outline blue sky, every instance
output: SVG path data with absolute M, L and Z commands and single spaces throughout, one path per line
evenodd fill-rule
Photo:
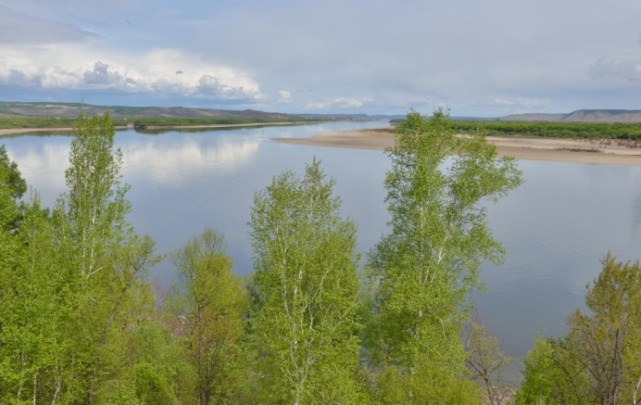
M 258 0 L 0 0 L 0 101 L 58 101 L 100 104 L 186 106 L 290 112 L 402 114 L 413 108 L 426 114 L 443 105 L 454 115 L 493 116 L 524 112 L 566 112 L 586 108 L 641 109 L 641 2 L 637 0 L 452 0 L 448 1 L 382 0 L 328 0 L 322 1 Z

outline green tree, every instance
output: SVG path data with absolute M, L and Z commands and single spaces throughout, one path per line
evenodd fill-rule
M 116 354 L 120 350 L 115 344 L 131 320 L 141 316 L 148 316 L 152 309 L 151 295 L 144 293 L 148 287 L 141 277 L 149 265 L 158 260 L 153 254 L 154 243 L 149 237 L 139 237 L 126 219 L 131 207 L 125 196 L 129 186 L 122 185 L 120 171 L 122 163 L 122 154 L 114 145 L 114 127 L 107 113 L 104 117 L 79 117 L 75 126 L 69 159 L 70 165 L 65 174 L 69 193 L 58 202 L 58 216 L 59 248 L 65 251 L 70 260 L 65 265 L 70 273 L 70 280 L 78 307 L 74 314 L 73 339 L 79 340 L 75 356 L 77 362 L 79 395 L 84 395 L 87 403 L 92 404 L 101 383 L 117 377 L 114 370 L 122 359 Z M 139 301 L 140 295 L 147 296 L 147 300 Z M 139 313 L 144 308 L 147 314 Z
M 232 259 L 224 253 L 224 239 L 211 229 L 206 229 L 173 254 L 173 260 L 178 269 L 180 278 L 180 291 L 174 299 L 175 323 L 176 330 L 180 329 L 186 345 L 188 356 L 197 376 L 197 399 L 201 405 L 212 404 L 238 403 L 242 380 L 241 340 L 244 334 L 244 318 L 247 311 L 247 297 L 239 279 L 231 273 Z
M 581 404 L 586 403 L 590 404 L 595 402 L 586 400 L 589 396 L 589 378 L 570 351 L 568 339 L 556 339 L 552 338 L 542 339 L 537 337 L 534 347 L 528 353 L 524 361 L 525 368 L 524 373 L 525 379 L 517 391 L 516 404 L 521 405 L 550 405 L 555 404 L 564 405 Z
M 373 315 L 366 335 L 369 363 L 382 379 L 378 385 L 381 397 L 386 399 L 386 390 L 403 393 L 393 398 L 397 403 L 456 402 L 462 399 L 447 395 L 465 392 L 469 385 L 466 381 L 464 348 L 460 340 L 463 322 L 467 315 L 464 307 L 469 290 L 478 286 L 478 268 L 482 260 L 501 261 L 502 249 L 488 227 L 482 202 L 495 200 L 520 184 L 521 176 L 512 158 L 497 158 L 496 149 L 480 135 L 460 137 L 453 134 L 447 114 L 439 109 L 429 121 L 413 111 L 399 127 L 397 144 L 391 151 L 392 167 L 386 177 L 387 201 L 391 219 L 389 223 L 390 233 L 379 242 L 369 257 L 370 273 L 377 290 L 372 303 Z M 431 385 L 430 392 L 424 389 Z
M 253 313 L 251 321 L 251 336 L 256 352 L 257 385 L 262 403 L 362 403 L 365 399 L 358 375 L 359 365 L 358 360 L 360 343 L 357 335 L 359 328 L 357 320 L 359 284 L 357 274 L 357 257 L 355 253 L 355 224 L 339 217 L 340 200 L 332 195 L 333 181 L 327 181 L 316 159 L 306 170 L 302 179 L 288 171 L 274 179 L 269 187 L 256 194 L 251 212 L 251 234 L 255 257 L 255 273 L 252 285 Z
M 569 330 L 566 336 L 555 344 L 547 342 L 547 346 L 537 345 L 525 361 L 525 379 L 517 397 L 522 404 L 532 397 L 542 398 L 549 403 L 583 403 L 614 404 L 631 402 L 641 373 L 641 337 L 641 266 L 638 262 L 632 263 L 617 262 L 609 253 L 602 261 L 602 270 L 598 276 L 588 287 L 586 303 L 589 315 L 577 309 L 568 319 Z M 544 357 L 539 346 L 548 348 Z M 572 388 L 572 397 L 567 394 L 568 386 Z
M 36 195 L 30 203 L 25 204 L 18 201 L 27 189 L 16 164 L 8 159 L 5 149 L 0 147 L 0 403 L 40 402 L 44 397 L 49 402 L 55 403 L 59 399 L 64 372 L 63 345 L 61 320 L 66 312 L 58 305 L 62 302 L 56 294 L 58 286 L 57 274 L 51 272 L 51 264 L 56 255 L 52 240 L 52 231 L 47 212 L 41 208 Z
M 154 300 L 148 285 L 141 277 L 147 267 L 156 260 L 151 239 L 138 236 L 125 219 L 130 207 L 125 197 L 127 187 L 120 184 L 121 154 L 113 148 L 114 129 L 107 114 L 106 117 L 78 118 L 71 147 L 70 168 L 65 172 L 69 192 L 60 198 L 52 212 L 42 209 L 36 194 L 27 204 L 19 204 L 17 200 L 24 193 L 25 187 L 15 164 L 9 161 L 4 150 L 0 150 L 0 237 L 0 394 L 1 403 L 112 403 L 111 388 L 127 377 L 125 370 L 136 365 L 128 360 L 125 348 L 126 336 L 152 315 Z
M 11 161 L 8 156 L 5 146 L 0 146 L 0 170 L 1 188 L 9 191 L 12 198 L 16 200 L 22 197 L 25 193 L 27 189 L 26 182 L 21 175 L 16 162 Z
M 5 147 L 0 145 L 0 230 L 10 231 L 15 230 L 18 224 L 20 207 L 19 199 L 23 196 L 26 191 L 26 182 L 22 177 L 16 163 L 10 160 Z M 7 234 L 5 236 L 9 237 L 11 235 Z
M 16 221 L 19 215 L 19 200 L 26 190 L 26 184 L 19 171 L 16 163 L 10 160 L 4 146 L 0 146 L 0 151 L 0 253 L 0 269 L 7 271 L 12 266 L 11 262 L 13 257 L 11 243 L 13 240 L 11 231 L 15 229 Z

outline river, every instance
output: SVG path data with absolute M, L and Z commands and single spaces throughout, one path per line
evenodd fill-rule
M 117 132 L 116 143 L 124 155 L 123 178 L 132 188 L 128 195 L 133 207 L 130 219 L 139 233 L 153 236 L 160 253 L 167 253 L 181 246 L 194 234 L 209 226 L 225 235 L 228 253 L 234 258 L 234 271 L 242 276 L 252 272 L 252 256 L 247 223 L 254 193 L 268 185 L 274 175 L 288 169 L 300 173 L 314 157 L 320 159 L 325 172 L 336 180 L 335 194 L 341 196 L 343 213 L 358 224 L 358 249 L 366 253 L 385 231 L 388 217 L 384 203 L 383 179 L 390 160 L 383 152 L 295 145 L 273 142 L 273 137 L 305 137 L 328 131 L 387 126 L 385 122 L 365 123 L 342 123 L 182 132 L 171 131 L 160 134 L 140 134 L 131 130 Z M 487 286 L 486 291 L 472 294 L 471 299 L 477 308 L 475 314 L 500 340 L 503 350 L 511 356 L 523 357 L 531 347 L 536 334 L 551 336 L 564 334 L 566 316 L 583 303 L 587 283 L 598 274 L 602 257 L 610 250 L 620 261 L 641 259 L 641 167 L 548 162 L 520 161 L 519 165 L 524 174 L 524 184 L 497 203 L 487 206 L 489 221 L 495 235 L 506 248 L 506 260 L 503 266 L 483 265 L 480 273 Z M 32 136 L 0 138 L 32 188 L 38 191 L 45 205 L 51 205 L 65 189 L 64 171 L 68 164 L 70 136 Z M 165 261 L 153 269 L 149 276 L 158 286 L 167 287 L 176 272 L 169 262 Z

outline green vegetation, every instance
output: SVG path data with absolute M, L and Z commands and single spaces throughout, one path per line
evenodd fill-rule
M 201 404 L 218 403 L 232 403 L 239 398 L 242 391 L 242 357 L 241 342 L 244 335 L 244 326 L 243 317 L 247 312 L 247 297 L 239 279 L 231 273 L 232 259 L 223 252 L 224 239 L 211 229 L 207 229 L 173 254 L 173 260 L 178 269 L 181 285 L 175 290 L 170 302 L 173 332 L 183 344 L 185 357 L 192 369 L 195 380 L 193 401 Z
M 558 339 L 538 339 L 525 360 L 525 379 L 518 393 L 517 404 L 605 404 L 610 405 L 628 403 L 638 404 L 641 399 L 641 299 L 641 265 L 637 262 L 633 264 L 617 262 L 609 253 L 602 261 L 602 271 L 587 290 L 586 302 L 590 315 L 577 310 L 568 319 L 569 331 L 565 337 Z
M 340 203 L 332 194 L 333 182 L 325 180 L 318 161 L 314 161 L 306 170 L 305 176 L 300 180 L 290 171 L 278 176 L 266 190 L 256 195 L 251 215 L 252 243 L 256 257 L 252 293 L 251 340 L 256 351 L 257 375 L 260 403 L 330 403 L 361 404 L 364 400 L 364 385 L 358 379 L 358 364 L 360 344 L 357 334 L 358 295 L 357 258 L 355 254 L 355 225 L 339 216 Z
M 500 261 L 502 250 L 500 244 L 493 238 L 486 222 L 485 210 L 480 207 L 481 200 L 495 200 L 520 184 L 520 173 L 513 158 L 497 158 L 496 149 L 481 137 L 456 138 L 443 111 L 437 111 L 431 120 L 425 120 L 417 113 L 410 113 L 406 121 L 399 126 L 397 147 L 391 151 L 392 167 L 386 178 L 388 209 L 391 215 L 390 232 L 375 248 L 370 256 L 371 276 L 375 285 L 370 325 L 366 333 L 369 361 L 376 366 L 379 395 L 383 403 L 468 403 L 470 392 L 478 396 L 466 376 L 464 347 L 459 338 L 467 315 L 464 307 L 469 291 L 478 286 L 478 270 L 481 260 Z M 446 164 L 446 157 L 455 155 L 452 162 Z M 424 384 L 437 379 L 439 384 Z
M 135 128 L 143 129 L 150 127 L 191 126 L 224 125 L 237 125 L 263 123 L 267 124 L 279 122 L 308 122 L 311 120 L 300 118 L 288 118 L 284 120 L 281 118 L 259 118 L 225 117 L 216 118 L 210 117 L 134 117 L 130 118 L 120 117 L 116 117 L 111 119 L 115 126 L 126 126 L 129 124 L 133 124 Z M 23 118 L 0 118 L 0 129 L 29 128 L 71 128 L 75 124 L 76 118 L 56 117 L 25 117 Z
M 148 127 L 186 126 L 228 125 L 258 124 L 262 123 L 267 124 L 271 123 L 284 122 L 282 118 L 253 118 L 231 117 L 222 117 L 218 118 L 206 117 L 142 117 L 133 119 L 134 128 L 144 129 Z M 303 122 L 310 121 L 301 118 L 287 118 L 285 122 Z
M 577 123 L 555 122 L 529 122 L 507 121 L 457 121 L 452 122 L 452 129 L 459 133 L 474 133 L 481 129 L 489 135 L 498 136 L 509 136 L 555 138 L 613 139 L 626 140 L 641 140 L 641 123 Z
M 15 118 L 0 118 L 0 129 L 31 128 L 69 128 L 73 127 L 76 120 L 75 118 L 59 117 L 17 117 Z M 125 118 L 115 118 L 111 121 L 118 126 L 126 126 L 128 120 Z
M 438 110 L 429 121 L 413 111 L 399 128 L 399 143 L 390 153 L 392 167 L 386 178 L 389 231 L 369 254 L 365 271 L 359 272 L 354 223 L 340 216 L 340 199 L 333 194 L 333 181 L 326 178 L 318 161 L 310 163 L 301 177 L 289 171 L 275 177 L 270 185 L 255 194 L 250 221 L 255 272 L 245 285 L 231 272 L 232 260 L 225 252 L 223 236 L 208 228 L 170 255 L 178 274 L 174 287 L 157 300 L 145 272 L 160 259 L 150 238 L 138 235 L 126 218 L 131 208 L 121 176 L 122 154 L 114 148 L 114 126 L 109 116 L 76 119 L 66 178 L 67 190 L 52 208 L 42 208 L 36 193 L 23 200 L 27 188 L 16 165 L 0 147 L 0 404 L 252 404 L 256 403 L 451 404 L 505 403 L 509 392 L 502 387 L 501 369 L 508 361 L 493 338 L 480 325 L 469 324 L 467 293 L 479 286 L 478 271 L 481 260 L 501 261 L 503 250 L 491 234 L 481 203 L 498 199 L 520 184 L 522 177 L 511 158 L 497 158 L 495 148 L 481 136 L 458 138 L 446 114 Z M 622 263 L 607 255 L 602 272 L 589 289 L 586 300 L 590 313 L 576 312 L 569 317 L 569 333 L 561 339 L 538 340 L 525 361 L 525 380 L 516 397 L 517 404 L 627 403 L 641 393 L 641 265 Z
M 152 239 L 138 236 L 125 219 L 130 207 L 124 197 L 127 187 L 120 184 L 120 153 L 113 150 L 113 126 L 108 116 L 102 118 L 79 118 L 71 148 L 70 167 L 65 173 L 69 192 L 60 197 L 52 211 L 42 209 L 36 196 L 22 207 L 18 229 L 12 232 L 3 227 L 9 250 L 0 264 L 0 297 L 0 356 L 2 360 L 0 384 L 0 403 L 106 403 L 112 401 L 113 387 L 128 383 L 126 370 L 133 366 L 125 343 L 153 312 L 153 301 L 142 276 L 147 268 L 155 263 Z M 18 205 L 14 199 L 4 204 L 10 209 Z

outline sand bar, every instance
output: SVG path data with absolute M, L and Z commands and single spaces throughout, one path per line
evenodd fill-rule
M 10 128 L 8 129 L 0 129 L 0 136 L 17 135 L 23 134 L 42 133 L 54 133 L 67 132 L 71 132 L 74 130 L 71 128 Z
M 499 137 L 488 136 L 487 140 L 496 145 L 499 156 L 512 156 L 518 159 L 600 164 L 635 165 L 641 166 L 641 143 L 632 141 L 604 140 L 547 139 L 533 138 Z M 319 134 L 308 138 L 274 138 L 275 141 L 294 144 L 374 150 L 383 150 L 394 146 L 396 136 L 393 129 L 385 128 L 375 129 L 351 130 Z

